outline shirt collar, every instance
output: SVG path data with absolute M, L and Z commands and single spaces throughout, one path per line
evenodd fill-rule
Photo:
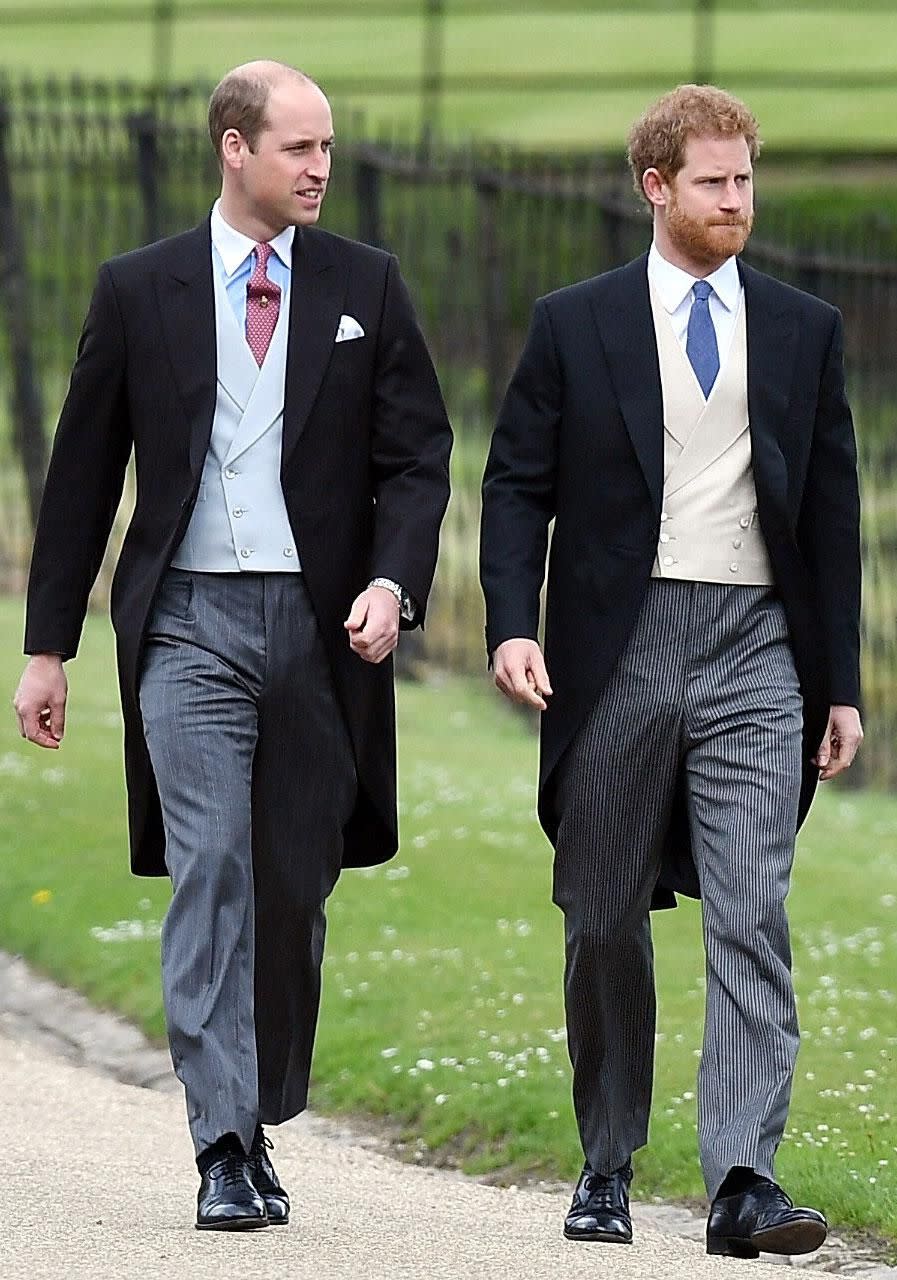
M 213 204 L 210 223 L 212 243 L 218 252 L 228 278 L 232 277 L 243 264 L 255 248 L 255 241 L 226 222 L 220 211 L 220 199 Z M 291 269 L 292 257 L 292 246 L 295 233 L 295 226 L 288 226 L 269 242 L 279 259 L 287 269 Z
M 651 282 L 664 308 L 669 314 L 673 314 L 685 301 L 698 279 L 666 260 L 658 249 L 656 243 L 652 243 L 648 260 L 648 271 Z M 737 309 L 741 295 L 742 289 L 736 258 L 732 255 L 716 270 L 705 278 L 728 311 L 733 312 Z

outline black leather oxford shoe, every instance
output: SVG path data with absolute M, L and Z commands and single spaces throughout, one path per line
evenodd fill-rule
M 288 1194 L 280 1183 L 267 1152 L 273 1145 L 264 1134 L 262 1127 L 258 1126 L 249 1152 L 248 1163 L 250 1175 L 253 1183 L 265 1202 L 269 1225 L 285 1225 L 289 1222 L 290 1203 Z
M 593 1171 L 587 1163 L 584 1167 L 564 1226 L 564 1234 L 568 1239 L 614 1243 L 632 1243 L 632 1225 L 629 1208 L 629 1187 L 632 1177 L 632 1166 L 628 1163 L 607 1177 Z
M 707 1253 L 742 1258 L 757 1258 L 761 1251 L 785 1255 L 810 1253 L 822 1245 L 827 1235 L 827 1221 L 821 1213 L 811 1208 L 796 1207 L 778 1184 L 760 1176 L 746 1189 L 736 1194 L 717 1197 L 712 1203 L 707 1226 Z
M 198 1196 L 196 1228 L 207 1230 L 235 1230 L 267 1227 L 269 1223 L 265 1202 L 250 1177 L 248 1159 L 241 1150 L 232 1149 L 225 1152 L 203 1172 Z

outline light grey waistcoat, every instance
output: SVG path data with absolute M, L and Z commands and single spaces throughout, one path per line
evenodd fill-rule
M 289 323 L 288 300 L 283 303 L 264 363 L 259 369 L 238 324 L 219 273 L 214 270 L 217 359 L 217 397 L 209 448 L 206 456 L 196 505 L 186 533 L 171 562 L 175 568 L 204 572 L 298 572 L 300 568 L 295 541 L 288 518 L 280 478 L 286 360 Z
M 746 316 L 743 298 L 732 338 L 709 399 L 705 400 L 689 360 L 674 331 L 668 315 L 652 289 L 651 302 L 658 348 L 664 408 L 664 488 L 660 541 L 652 576 L 718 583 L 768 585 L 774 581 L 765 542 L 757 517 L 748 417 Z

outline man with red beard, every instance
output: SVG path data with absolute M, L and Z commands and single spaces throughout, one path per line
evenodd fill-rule
M 649 907 L 674 905 L 673 890 L 702 897 L 707 977 L 706 1028 L 698 1082 L 699 1146 L 709 1198 L 707 1252 L 745 1257 L 808 1252 L 822 1244 L 828 1228 L 821 1212 L 795 1206 L 774 1179 L 774 1157 L 785 1127 L 799 1038 L 785 907 L 796 835 L 817 783 L 848 769 L 862 737 L 859 711 L 859 509 L 854 432 L 844 389 L 841 317 L 834 308 L 738 262 L 753 225 L 752 165 L 759 148 L 756 119 L 743 104 L 712 86 L 683 86 L 654 103 L 631 130 L 628 153 L 637 189 L 652 209 L 654 238 L 649 253 L 629 265 L 542 298 L 499 417 L 485 473 L 481 568 L 487 607 L 487 642 L 498 686 L 510 699 L 542 711 L 539 814 L 555 850 L 554 899 L 566 917 L 565 997 L 575 1110 L 586 1161 L 564 1228 L 568 1239 L 628 1242 L 633 1238 L 628 1203 L 632 1153 L 647 1141 L 656 1017 Z M 549 524 L 553 519 L 543 653 L 537 639 Z

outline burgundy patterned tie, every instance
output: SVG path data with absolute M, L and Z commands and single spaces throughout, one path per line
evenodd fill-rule
M 281 290 L 267 275 L 267 263 L 272 251 L 271 244 L 260 243 L 255 246 L 256 266 L 247 286 L 246 331 L 247 342 L 259 367 L 263 364 L 279 315 L 281 296 Z

